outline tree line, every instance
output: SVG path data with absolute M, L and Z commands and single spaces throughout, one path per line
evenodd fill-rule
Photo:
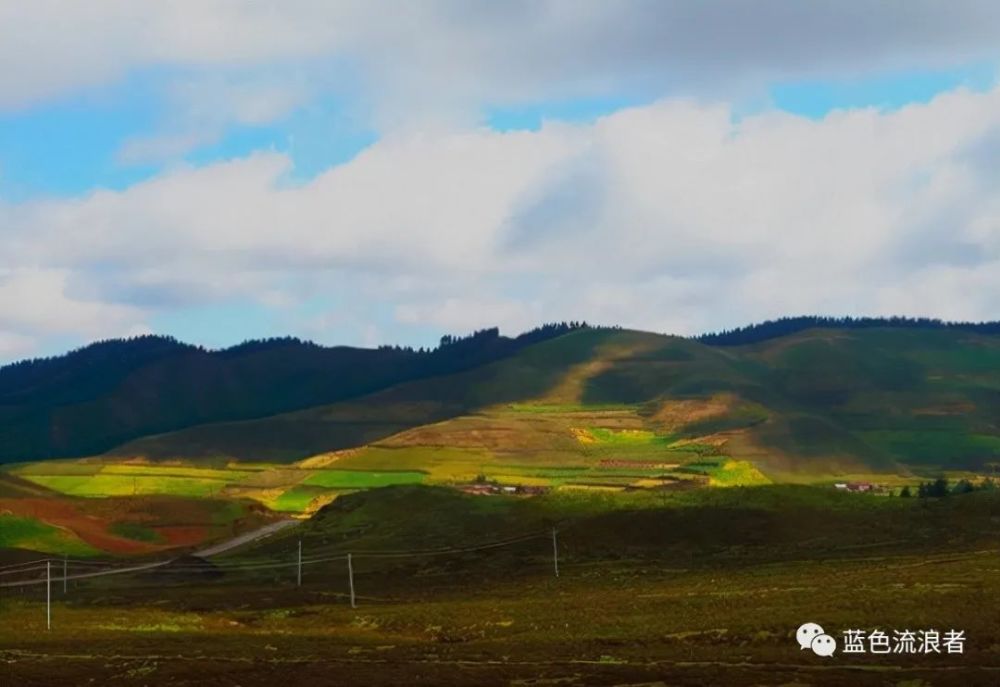
M 891 317 L 851 317 L 800 316 L 781 318 L 747 326 L 700 335 L 694 338 L 705 344 L 721 346 L 753 344 L 815 328 L 860 329 L 880 328 L 929 329 L 966 331 L 989 335 L 1000 334 L 1000 321 L 975 323 L 971 322 L 954 322 L 931 318 Z
M 171 336 L 145 334 L 136 336 L 99 340 L 59 355 L 30 358 L 0 366 L 0 389 L 32 385 L 37 377 L 57 375 L 67 368 L 132 368 L 178 352 L 199 352 L 226 358 L 282 348 L 319 349 L 324 347 L 311 341 L 292 336 L 270 337 L 249 339 L 227 348 L 213 350 L 200 345 L 185 343 Z M 463 349 L 467 351 L 502 340 L 513 342 L 512 348 L 518 348 L 591 326 L 584 321 L 545 323 L 512 338 L 502 337 L 498 327 L 482 329 L 463 336 L 449 335 L 441 336 L 438 347 L 419 347 L 392 345 L 378 345 L 378 351 L 415 354 L 439 354 L 448 347 L 448 354 L 454 354 Z
M 933 481 L 921 482 L 916 489 L 916 497 L 921 498 L 940 498 L 955 494 L 965 494 L 977 491 L 993 491 L 998 487 L 993 479 L 988 477 L 977 485 L 967 479 L 961 479 L 952 484 L 942 476 Z M 908 498 L 914 495 L 909 485 L 905 485 L 900 493 L 901 497 Z
M 324 346 L 292 337 L 249 340 L 228 349 L 213 350 L 187 344 L 170 337 L 150 335 L 101 341 L 60 356 L 24 361 L 0 369 L 0 463 L 49 456 L 70 457 L 100 453 L 139 436 L 167 432 L 197 424 L 251 419 L 331 403 L 372 393 L 390 386 L 434 376 L 455 374 L 514 355 L 525 347 L 590 325 L 576 321 L 548 323 L 513 338 L 501 335 L 497 327 L 482 329 L 465 336 L 445 336 L 434 348 Z

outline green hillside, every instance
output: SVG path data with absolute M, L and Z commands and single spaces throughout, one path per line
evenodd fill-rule
M 4 514 L 0 514 L 0 548 L 20 548 L 45 553 L 54 553 L 77 556 L 91 556 L 99 552 L 81 540 L 69 530 L 56 528 L 36 518 Z
M 690 339 L 611 329 L 581 329 L 526 346 L 508 356 L 457 372 L 407 381 L 358 398 L 252 420 L 206 424 L 129 441 L 97 457 L 79 461 L 46 461 L 10 466 L 21 482 L 72 496 L 168 495 L 252 499 L 280 512 L 309 513 L 352 491 L 394 484 L 491 485 L 496 490 L 512 486 L 570 490 L 681 490 L 791 482 L 872 481 L 893 490 L 941 475 L 975 481 L 996 473 L 1000 462 L 1000 337 L 961 330 L 866 327 L 862 329 L 813 329 L 743 345 L 710 345 Z
M 440 488 L 397 486 L 348 495 L 325 507 L 300 526 L 226 555 L 233 560 L 267 558 L 287 561 L 296 553 L 299 541 L 312 557 L 350 550 L 361 557 L 366 552 L 453 549 L 541 534 L 540 546 L 524 548 L 551 555 L 550 531 L 555 527 L 564 543 L 564 558 L 578 562 L 615 555 L 650 560 L 668 560 L 677 565 L 702 567 L 724 562 L 741 566 L 759 558 L 768 560 L 825 558 L 836 552 L 841 556 L 864 557 L 873 541 L 884 554 L 935 552 L 946 546 L 962 548 L 989 547 L 996 537 L 990 522 L 1000 504 L 1000 492 L 993 490 L 936 500 L 894 499 L 841 493 L 816 486 L 774 485 L 752 488 L 680 491 L 640 491 L 628 494 L 556 491 L 531 500 L 511 497 L 482 498 Z M 483 555 L 484 560 L 508 561 L 495 551 Z M 416 513 L 434 517 L 412 517 Z
M 113 456 L 142 456 L 159 459 L 169 458 L 290 462 L 321 453 L 366 445 L 408 429 L 459 416 L 499 403 L 513 402 L 542 395 L 568 375 L 573 367 L 591 361 L 602 344 L 628 337 L 628 333 L 608 330 L 588 329 L 528 347 L 512 357 L 455 374 L 443 375 L 404 384 L 355 400 L 244 422 L 210 424 L 130 442 L 108 452 Z
M 472 464 L 498 455 L 512 464 L 525 457 L 542 464 L 546 455 L 559 464 L 601 456 L 675 461 L 677 448 L 755 461 L 767 473 L 848 473 L 985 469 L 1000 456 L 1000 338 L 950 330 L 868 329 L 854 331 L 812 330 L 747 346 L 712 347 L 691 340 L 627 331 L 583 330 L 532 346 L 511 357 L 467 371 L 403 384 L 360 399 L 247 422 L 206 425 L 124 444 L 109 455 L 202 460 L 292 461 L 327 452 L 366 447 L 345 461 L 345 466 L 420 469 L 435 457 L 418 453 L 458 451 Z M 604 430 L 644 432 L 650 441 L 612 441 Z
M 137 437 L 212 422 L 257 418 L 356 397 L 406 381 L 473 368 L 511 355 L 530 345 L 580 326 L 553 323 L 512 338 L 500 336 L 498 329 L 486 329 L 463 338 L 444 336 L 439 347 L 429 350 L 385 346 L 377 349 L 321 346 L 291 338 L 247 342 L 229 349 L 210 351 L 163 337 L 150 336 L 100 342 L 59 357 L 23 361 L 0 368 L 0 462 L 93 455 Z

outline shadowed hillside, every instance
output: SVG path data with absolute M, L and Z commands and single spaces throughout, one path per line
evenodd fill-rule
M 204 425 L 164 435 L 142 438 L 114 449 L 110 455 L 155 458 L 234 459 L 289 462 L 320 453 L 350 448 L 372 443 L 408 429 L 463 415 L 494 404 L 512 402 L 544 394 L 568 375 L 575 365 L 586 364 L 594 358 L 596 349 L 604 342 L 630 336 L 627 332 L 588 328 L 525 348 L 516 355 L 461 372 L 409 382 L 357 399 L 251 421 Z
M 268 460 L 285 462 L 346 449 L 361 449 L 333 459 L 344 469 L 432 469 L 447 462 L 455 480 L 473 477 L 479 464 L 576 466 L 617 459 L 686 463 L 697 457 L 751 461 L 773 477 L 875 472 L 905 474 L 945 468 L 981 470 L 1000 456 L 1000 338 L 947 329 L 867 328 L 856 330 L 812 330 L 747 346 L 712 347 L 692 340 L 631 331 L 591 330 L 573 332 L 527 348 L 510 357 L 462 372 L 404 383 L 362 398 L 247 422 L 212 424 L 134 441 L 113 451 L 112 455 L 154 458 Z
M 131 438 L 205 423 L 260 417 L 359 396 L 405 381 L 471 368 L 511 355 L 526 346 L 569 331 L 576 325 L 547 325 L 515 338 L 502 337 L 496 329 L 483 330 L 467 337 L 443 337 L 439 347 L 429 351 L 395 347 L 364 349 L 345 347 L 329 348 L 291 338 L 250 342 L 222 351 L 209 351 L 162 337 L 149 336 L 98 343 L 60 357 L 26 361 L 0 368 L 0 462 L 86 455 L 102 452 Z
M 230 461 L 288 463 L 309 459 L 308 469 L 409 471 L 433 482 L 467 481 L 481 475 L 516 483 L 640 486 L 683 484 L 690 478 L 726 485 L 866 474 L 924 475 L 941 469 L 987 472 L 1000 458 L 1000 337 L 944 326 L 877 327 L 868 325 L 844 329 L 811 329 L 746 345 L 711 346 L 696 340 L 615 329 L 548 327 L 511 340 L 491 329 L 464 340 L 447 339 L 436 351 L 328 349 L 292 340 L 259 343 L 214 353 L 159 340 L 138 340 L 133 346 L 156 345 L 153 353 L 113 359 L 120 378 L 113 383 L 57 360 L 33 368 L 5 370 L 4 404 L 5 458 L 45 458 L 64 445 L 63 456 L 106 451 L 106 458 L 191 461 L 223 467 Z M 316 479 L 302 499 L 330 483 L 303 472 L 294 479 Z M 250 486 L 276 488 L 290 483 L 257 477 Z M 89 401 L 67 397 L 78 385 L 90 391 Z

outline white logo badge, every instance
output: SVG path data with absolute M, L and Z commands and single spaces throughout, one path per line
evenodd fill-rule
M 836 642 L 830 635 L 826 634 L 822 627 L 815 623 L 805 623 L 799 627 L 796 633 L 796 638 L 800 646 L 800 650 L 810 648 L 816 655 L 824 657 L 830 657 L 835 653 L 837 646 Z

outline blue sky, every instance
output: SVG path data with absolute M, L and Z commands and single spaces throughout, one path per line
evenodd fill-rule
M 257 8 L 208 3 L 197 9 L 171 3 L 127 16 L 102 8 L 75 18 L 94 40 L 80 45 L 26 9 L 0 33 L 0 60 L 14 60 L 19 40 L 49 41 L 48 59 L 0 79 L 0 221 L 11 251 L 0 263 L 0 359 L 52 353 L 92 339 L 154 331 L 217 347 L 250 338 L 295 334 L 328 343 L 429 345 L 441 335 L 496 323 L 511 331 L 551 319 L 581 319 L 685 333 L 799 312 L 928 314 L 946 317 L 998 317 L 991 269 L 998 257 L 993 192 L 973 179 L 967 189 L 949 188 L 945 171 L 969 166 L 978 141 L 1000 140 L 991 122 L 997 84 L 997 40 L 988 3 L 947 14 L 924 8 L 931 35 L 913 18 L 870 12 L 867 34 L 819 27 L 847 27 L 852 9 L 820 8 L 809 18 L 781 1 L 725 17 L 696 5 L 656 6 L 634 1 L 584 12 L 561 6 L 536 17 L 537 35 L 520 32 L 525 7 L 451 14 L 447 4 L 408 9 L 397 24 L 352 2 L 322 10 L 295 2 L 274 5 L 284 21 L 260 23 Z M 755 291 L 802 278 L 799 270 L 838 234 L 824 219 L 842 214 L 880 242 L 852 239 L 857 261 L 834 265 L 844 281 L 875 264 L 888 281 L 866 277 L 856 290 Z M 860 164 L 871 128 L 948 130 L 946 142 L 911 141 L 919 156 Z M 820 197 L 798 170 L 829 140 L 853 152 L 848 162 L 873 175 L 868 197 L 848 169 L 830 171 Z M 801 242 L 800 207 L 818 197 L 847 198 L 853 205 L 817 213 L 816 246 Z M 746 29 L 748 38 L 705 51 L 702 43 L 669 37 L 701 32 L 707 39 Z M 782 222 L 776 263 L 733 247 L 773 245 Z M 935 298 L 907 298 L 907 282 L 940 284 Z M 869 125 L 836 124 L 829 113 L 872 113 Z M 971 284 L 986 292 L 981 304 L 948 300 Z M 719 188 L 685 188 L 688 179 L 709 171 Z M 937 236 L 941 212 L 966 229 Z M 243 28 L 237 39 L 212 33 L 219 24 Z M 972 265 L 949 264 L 940 255 L 975 255 Z M 172 12 L 201 31 L 180 36 Z M 409 41 L 411 27 L 420 25 L 431 43 Z M 936 191 L 913 197 L 912 176 Z M 790 189 L 768 179 L 775 174 L 801 180 Z M 963 250 L 941 251 L 942 244 L 961 238 Z M 726 299 L 734 288 L 744 296 L 739 308 Z M 608 260 L 641 268 L 605 270 Z M 516 226 L 541 216 L 546 226 Z M 883 154 L 901 156 L 906 140 Z M 683 249 L 699 257 L 674 261 Z
M 132 161 L 122 158 L 122 151 L 130 140 L 157 135 L 171 113 L 162 93 L 165 84 L 177 76 L 150 70 L 133 75 L 119 84 L 0 115 L 0 193 L 6 201 L 21 201 L 38 197 L 82 195 L 96 189 L 122 190 L 156 175 L 172 164 L 204 165 L 216 161 L 242 157 L 264 149 L 285 152 L 295 161 L 294 178 L 306 179 L 331 166 L 345 162 L 376 140 L 377 132 L 358 123 L 345 111 L 346 105 L 335 98 L 325 96 L 276 121 L 255 125 L 232 123 L 204 143 L 164 160 Z
M 276 121 L 260 125 L 229 125 L 216 139 L 169 160 L 137 163 L 121 160 L 121 150 L 130 139 L 156 135 L 169 110 L 161 91 L 172 76 L 151 70 L 135 74 L 117 84 L 13 112 L 0 113 L 0 192 L 5 200 L 18 201 L 37 197 L 82 195 L 96 189 L 123 189 L 154 176 L 169 164 L 186 163 L 200 165 L 249 155 L 258 150 L 277 150 L 288 154 L 294 162 L 293 179 L 306 180 L 331 167 L 346 162 L 378 139 L 378 131 L 357 121 L 349 110 L 351 105 L 333 97 L 322 97 Z M 939 94 L 961 88 L 984 92 L 996 84 L 996 67 L 982 61 L 945 70 L 907 71 L 870 74 L 854 78 L 778 81 L 767 85 L 765 92 L 734 103 L 734 108 L 771 108 L 811 118 L 821 118 L 833 110 L 872 107 L 890 110 L 914 103 L 926 103 Z M 654 93 L 625 93 L 608 96 L 545 101 L 506 107 L 484 106 L 480 115 L 483 125 L 499 131 L 538 130 L 543 122 L 590 122 L 625 108 L 643 106 L 657 99 Z
M 977 91 L 989 90 L 995 85 L 997 77 L 995 65 L 985 62 L 963 65 L 946 70 L 902 71 L 872 74 L 860 78 L 833 80 L 812 80 L 777 83 L 769 87 L 769 97 L 773 106 L 782 110 L 812 118 L 821 118 L 833 110 L 873 107 L 890 111 L 914 103 L 927 103 L 939 94 L 961 88 Z

